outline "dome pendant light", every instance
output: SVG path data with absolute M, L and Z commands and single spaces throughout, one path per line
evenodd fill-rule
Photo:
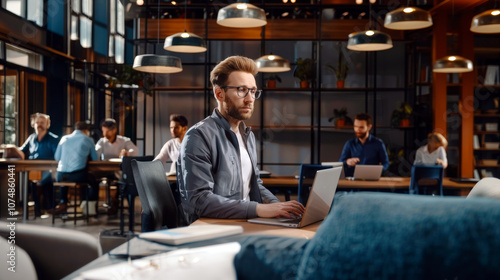
M 240 28 L 246 28 L 259 27 L 263 26 L 267 24 L 265 12 L 264 10 L 251 4 L 245 3 L 233 3 L 219 10 L 217 18 L 217 24 L 227 27 Z
M 207 49 L 204 40 L 200 37 L 195 34 L 184 31 L 184 32 L 179 33 L 169 36 L 165 39 L 164 45 L 164 49 L 169 51 L 185 53 L 196 53 L 205 52 Z
M 392 39 L 388 34 L 375 30 L 365 30 L 367 31 L 355 32 L 348 35 L 347 49 L 358 51 L 378 51 L 385 50 L 389 49 L 393 47 Z M 370 0 L 369 9 L 369 19 L 370 21 L 369 26 L 372 26 L 371 2 Z
M 429 27 L 433 25 L 432 17 L 428 11 L 419 8 L 413 7 L 401 7 L 390 12 L 386 14 L 384 23 L 384 27 L 391 29 L 400 30 L 412 30 L 425 28 Z
M 386 50 L 392 48 L 393 46 L 391 37 L 387 34 L 379 31 L 373 30 L 368 30 L 366 31 L 356 32 L 349 34 L 347 48 L 351 50 L 360 51 L 377 51 Z
M 460 56 L 447 56 L 440 59 L 435 62 L 433 66 L 433 72 L 442 73 L 461 73 L 473 71 L 473 65 L 472 61 Z
M 500 9 L 492 9 L 494 10 L 489 10 L 479 14 L 473 17 L 470 30 L 477 33 L 500 33 Z
M 142 55 L 137 55 L 134 60 L 133 69 L 144 72 L 153 73 L 163 73 L 167 74 L 174 73 L 178 73 L 183 70 L 180 58 L 174 56 L 170 56 L 150 54 L 144 54 Z M 158 32 L 157 37 L 159 42 L 160 18 L 159 20 L 160 6 L 160 0 L 158 0 L 158 13 L 157 18 L 158 26 L 157 28 Z
M 256 60 L 257 67 L 259 72 L 264 72 L 268 73 L 277 72 L 285 72 L 291 70 L 290 64 L 288 60 L 276 55 L 264 55 Z
M 164 44 L 164 49 L 168 51 L 184 53 L 199 53 L 204 52 L 207 50 L 205 42 L 203 39 L 195 34 L 187 32 L 187 0 L 185 0 L 184 9 L 185 9 L 184 22 L 184 32 L 174 34 L 166 38 Z
M 182 66 L 181 61 L 178 57 L 161 55 L 143 54 L 145 55 L 137 55 L 134 60 L 133 69 L 144 72 L 153 73 L 178 73 L 183 70 Z

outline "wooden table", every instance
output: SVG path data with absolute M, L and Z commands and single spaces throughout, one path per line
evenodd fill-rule
M 6 170 L 10 166 L 14 168 L 15 172 L 19 174 L 18 184 L 19 196 L 22 200 L 23 206 L 23 223 L 26 219 L 28 213 L 27 209 L 28 195 L 28 171 L 49 171 L 55 173 L 59 162 L 55 160 L 24 160 L 0 159 L 0 160 L 0 170 Z M 113 161 L 90 161 L 88 164 L 88 170 L 90 173 L 97 172 L 112 172 L 120 170 L 120 161 L 115 160 Z
M 410 184 L 411 177 L 382 177 L 377 181 L 364 181 L 340 179 L 338 185 L 338 189 L 348 189 L 371 190 L 389 190 L 391 191 L 408 189 Z M 293 176 L 273 176 L 269 178 L 262 178 L 264 186 L 271 188 L 282 188 L 288 190 L 296 191 L 298 187 L 298 179 Z M 461 196 L 466 196 L 474 186 L 476 183 L 459 183 L 452 181 L 448 176 L 443 179 L 443 188 L 457 190 Z
M 201 218 L 192 224 L 194 225 L 212 224 L 231 225 L 237 225 L 242 226 L 244 230 L 243 235 L 269 235 L 300 238 L 311 239 L 314 235 L 321 224 L 321 222 L 314 223 L 310 225 L 306 226 L 302 228 L 290 228 L 279 226 L 258 224 L 250 223 L 245 219 L 223 219 L 205 218 Z

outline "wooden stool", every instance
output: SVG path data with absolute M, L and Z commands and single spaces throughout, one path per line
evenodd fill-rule
M 77 215 L 78 214 L 77 209 L 78 204 L 77 203 L 77 199 L 78 195 L 77 191 L 80 187 L 85 186 L 86 188 L 86 200 L 87 204 L 86 211 L 86 215 L 85 219 L 88 224 L 88 216 L 89 218 L 88 211 L 88 204 L 89 200 L 88 193 L 89 186 L 88 183 L 66 182 L 55 182 L 53 183 L 53 187 L 54 201 L 55 199 L 55 192 L 56 194 L 55 188 L 58 187 L 64 187 L 73 188 L 74 190 L 74 199 L 73 204 L 68 206 L 69 207 L 74 207 L 74 225 L 76 225 Z M 56 214 L 55 213 L 52 217 L 52 224 L 54 224 L 55 220 L 55 216 Z M 80 214 L 84 214 L 81 211 Z M 69 190 L 68 193 L 69 195 Z

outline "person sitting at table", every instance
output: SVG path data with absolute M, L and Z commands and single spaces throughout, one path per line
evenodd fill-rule
M 101 128 L 103 136 L 96 144 L 95 148 L 99 159 L 104 160 L 108 160 L 114 158 L 120 158 L 124 156 L 138 156 L 139 154 L 137 146 L 127 137 L 117 135 L 117 125 L 115 119 L 107 118 L 101 122 Z M 104 172 L 98 175 L 105 178 L 107 182 L 120 179 L 121 177 L 121 170 L 116 172 Z M 107 205 L 109 214 L 116 214 L 118 207 L 118 192 L 112 200 L 111 205 Z
M 445 169 L 448 165 L 446 150 L 448 143 L 445 137 L 441 134 L 437 132 L 432 133 L 428 134 L 428 141 L 427 145 L 422 146 L 417 150 L 415 159 L 413 164 L 442 165 Z
M 178 156 L 180 145 L 188 128 L 188 121 L 186 117 L 182 115 L 176 114 L 171 114 L 170 117 L 170 131 L 172 138 L 166 142 L 160 151 L 160 153 L 156 156 L 154 160 L 160 160 L 163 164 L 167 175 L 176 175 L 176 164 Z M 168 172 L 166 162 L 170 159 L 172 163 Z
M 96 144 L 95 148 L 97 152 L 99 159 L 104 160 L 108 160 L 112 158 L 120 158 L 123 156 L 138 156 L 138 149 L 136 145 L 130 140 L 130 138 L 119 135 L 117 135 L 117 129 L 116 120 L 108 118 L 101 122 L 101 127 L 103 136 Z
M 89 195 L 89 204 L 84 206 L 88 208 L 89 215 L 96 215 L 96 206 L 98 195 L 98 186 L 95 179 L 90 176 L 86 169 L 88 160 L 97 160 L 98 158 L 93 140 L 88 136 L 89 130 L 89 126 L 86 122 L 80 121 L 75 123 L 75 130 L 70 134 L 62 137 L 55 154 L 55 160 L 58 160 L 57 175 L 57 182 L 68 182 L 87 183 L 91 185 L 91 189 Z M 60 202 L 52 214 L 62 213 L 66 212 L 68 199 L 68 187 L 61 187 Z M 86 199 L 84 188 L 80 188 L 82 200 Z
M 189 224 L 201 217 L 245 219 L 257 217 L 300 216 L 304 210 L 303 205 L 296 201 L 281 202 L 267 189 L 263 186 L 257 165 L 257 158 L 255 136 L 243 121 L 249 119 L 253 114 L 255 100 L 260 97 L 261 91 L 256 86 L 255 76 L 258 72 L 255 62 L 248 58 L 240 56 L 230 56 L 215 66 L 210 75 L 210 79 L 218 106 L 210 116 L 199 122 L 188 130 L 182 142 L 177 163 L 177 175 L 178 185 L 182 200 L 181 205 L 185 220 Z
M 346 142 L 343 148 L 339 161 L 344 162 L 345 172 L 345 176 L 353 176 L 355 166 L 358 164 L 371 165 L 383 164 L 383 170 L 387 170 L 390 163 L 384 142 L 380 139 L 370 134 L 370 131 L 373 125 L 372 117 L 368 114 L 364 113 L 359 113 L 355 118 L 353 128 L 356 137 Z
M 35 132 L 31 134 L 20 148 L 13 147 L 7 148 L 9 156 L 23 159 L 54 160 L 54 155 L 59 142 L 59 137 L 56 135 L 48 131 L 51 123 L 49 115 L 41 113 L 36 113 L 31 116 L 31 126 L 34 128 Z M 40 198 L 37 192 L 37 187 L 33 187 L 31 194 L 35 204 L 35 216 L 42 216 L 42 208 L 49 210 L 54 208 L 55 204 L 52 198 L 53 196 L 53 185 L 52 176 L 50 171 L 43 171 L 42 173 L 41 180 L 37 182 L 37 186 L 42 188 L 44 199 L 44 204 L 41 208 Z

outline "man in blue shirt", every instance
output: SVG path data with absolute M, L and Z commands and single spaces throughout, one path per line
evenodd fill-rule
M 35 132 L 29 136 L 23 145 L 18 149 L 13 147 L 11 150 L 13 156 L 23 159 L 54 160 L 54 156 L 59 140 L 58 136 L 48 131 L 50 127 L 50 116 L 42 113 L 36 113 L 31 116 L 31 126 L 34 128 Z M 52 188 L 53 190 L 51 172 L 43 171 L 41 180 L 36 184 L 42 187 L 44 196 L 44 209 L 51 209 L 55 206 L 52 200 Z M 41 214 L 40 199 L 35 188 L 32 189 L 32 198 L 35 203 L 35 215 L 40 216 Z
M 389 161 L 387 152 L 384 144 L 382 140 L 374 136 L 369 133 L 373 125 L 371 116 L 365 113 L 361 113 L 356 116 L 354 122 L 354 131 L 356 137 L 346 142 L 339 160 L 344 163 L 345 171 L 345 176 L 353 176 L 354 168 L 357 164 L 374 165 L 382 164 L 384 170 L 387 170 L 389 166 Z
M 62 137 L 55 153 L 55 159 L 59 161 L 57 169 L 57 181 L 76 182 L 85 182 L 91 184 L 92 188 L 89 195 L 89 199 L 92 203 L 89 202 L 89 215 L 95 215 L 95 207 L 98 194 L 97 185 L 93 179 L 89 177 L 86 168 L 88 160 L 96 160 L 98 159 L 93 140 L 88 135 L 89 125 L 85 122 L 80 122 L 75 123 L 75 129 L 73 133 Z M 53 212 L 55 214 L 65 212 L 67 208 L 68 196 L 68 191 L 67 187 L 61 187 L 61 198 L 60 203 Z M 82 188 L 82 194 L 84 189 Z

